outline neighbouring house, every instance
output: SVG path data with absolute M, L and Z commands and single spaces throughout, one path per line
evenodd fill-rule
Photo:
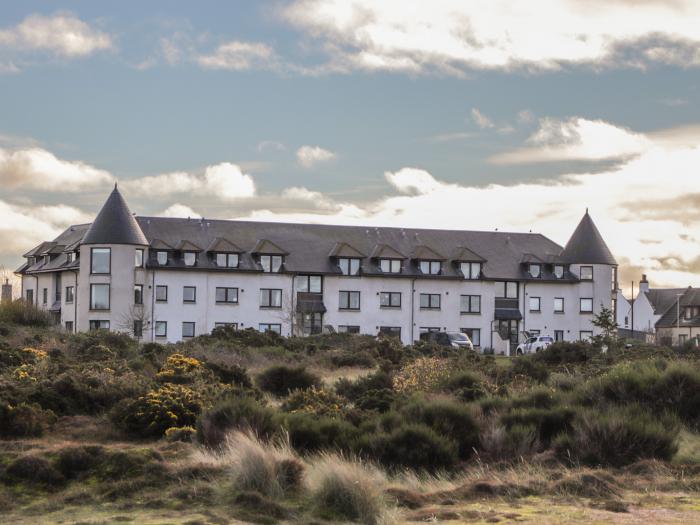
M 56 238 L 42 243 L 24 254 L 26 261 L 16 272 L 22 277 L 22 298 L 49 311 L 69 332 L 104 329 L 128 332 L 145 341 L 178 341 L 208 332 L 220 325 L 274 331 L 286 336 L 316 334 L 325 330 L 394 336 L 410 344 L 424 331 L 461 331 L 468 334 L 477 348 L 506 353 L 524 334 L 549 333 L 558 340 L 584 340 L 598 332 L 590 320 L 603 307 L 614 308 L 617 264 L 587 211 L 564 248 L 541 234 L 266 222 L 133 216 L 116 186 L 92 224 L 73 225 Z
M 700 340 L 700 290 L 689 287 L 679 294 L 675 295 L 664 313 L 656 323 L 657 341 L 662 344 L 682 346 L 692 341 L 697 345 Z

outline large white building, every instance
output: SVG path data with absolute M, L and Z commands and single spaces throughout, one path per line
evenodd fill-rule
M 52 241 L 42 243 L 25 254 L 26 262 L 17 271 L 22 277 L 22 298 L 52 312 L 57 322 L 70 332 L 101 328 L 128 332 L 145 341 L 176 341 L 205 333 L 222 324 L 296 335 L 316 333 L 329 326 L 338 331 L 394 334 L 407 344 L 417 339 L 422 331 L 462 331 L 468 333 L 478 348 L 504 352 L 525 333 L 547 333 L 559 340 L 583 340 L 597 332 L 590 320 L 603 306 L 614 309 L 617 264 L 587 211 L 564 249 L 541 234 L 275 223 L 133 216 L 116 186 L 92 224 L 73 225 Z

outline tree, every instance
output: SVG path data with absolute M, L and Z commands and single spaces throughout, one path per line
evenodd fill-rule
M 144 331 L 149 330 L 151 326 L 151 319 L 150 312 L 142 305 L 132 305 L 126 312 L 122 314 L 118 323 L 118 328 L 138 339 L 142 339 Z M 141 331 L 139 335 L 137 332 L 137 324 L 141 326 Z
M 617 329 L 617 323 L 613 311 L 605 306 L 601 304 L 601 310 L 593 316 L 592 323 L 593 325 L 601 330 L 601 334 L 594 337 L 594 342 L 601 346 L 606 346 L 610 348 L 618 342 Z

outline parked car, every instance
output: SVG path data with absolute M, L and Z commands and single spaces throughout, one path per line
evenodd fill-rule
M 546 348 L 555 341 L 553 337 L 548 335 L 530 336 L 523 342 L 518 345 L 516 349 L 516 355 L 520 355 L 538 352 L 538 351 Z
M 474 350 L 473 344 L 469 337 L 465 334 L 460 332 L 425 332 L 420 335 L 420 340 L 423 341 L 432 342 L 444 346 L 449 346 L 455 348 L 461 348 L 467 350 Z

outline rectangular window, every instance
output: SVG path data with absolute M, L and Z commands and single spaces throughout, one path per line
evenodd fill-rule
M 564 341 L 564 331 L 562 330 L 555 330 L 554 333 L 554 338 L 556 342 Z
M 67 263 L 71 263 L 73 260 L 73 253 L 67 253 L 66 256 L 66 261 Z
M 225 327 L 230 327 L 234 329 L 238 329 L 238 323 L 232 322 L 215 322 L 214 328 Z
M 68 303 L 73 303 L 74 301 L 74 286 L 67 286 L 65 290 L 65 302 Z
M 579 340 L 582 341 L 587 341 L 591 340 L 593 336 L 593 332 L 591 331 L 580 331 Z
M 564 313 L 564 298 L 559 297 L 555 297 L 554 300 L 554 312 L 557 313 Z
M 339 325 L 337 329 L 338 333 L 342 333 L 359 334 L 360 332 L 360 326 L 354 325 Z
M 156 256 L 158 265 L 164 266 L 167 265 L 168 261 L 168 252 L 166 251 L 157 251 Z
M 441 298 L 440 294 L 420 294 L 420 309 L 440 309 L 440 298 Z
M 401 273 L 401 265 L 402 261 L 399 259 L 380 259 L 380 270 L 384 273 Z
M 193 266 L 196 264 L 197 256 L 196 252 L 184 252 L 183 257 L 184 262 L 186 266 Z
M 507 281 L 509 282 L 496 282 L 496 298 L 503 298 L 516 299 L 519 297 L 518 292 L 518 282 Z
M 143 333 L 143 324 L 142 320 L 134 320 L 133 325 L 133 333 L 134 337 L 142 337 Z
M 264 272 L 269 273 L 280 273 L 283 262 L 283 257 L 279 255 L 260 255 L 260 263 Z
M 90 320 L 89 323 L 89 330 L 101 330 L 99 329 L 109 330 L 110 326 L 110 322 L 107 320 Z
M 167 322 L 165 321 L 156 321 L 155 324 L 155 336 L 158 337 L 167 337 Z
M 401 292 L 380 292 L 380 307 L 385 308 L 401 308 Z
M 65 324 L 65 329 L 66 331 L 71 333 L 75 330 L 72 329 L 74 328 L 73 321 L 66 321 Z
M 134 285 L 134 304 L 137 305 L 142 305 L 143 303 L 143 285 L 139 284 L 135 284 L 137 285 Z
M 182 325 L 182 337 L 185 338 L 191 338 L 195 336 L 195 323 L 193 322 L 183 322 Z
M 317 275 L 300 275 L 296 277 L 296 281 L 295 285 L 298 292 L 322 293 L 322 277 Z
M 529 297 L 529 311 L 532 312 L 540 312 L 541 310 L 541 298 L 539 297 Z
M 183 286 L 183 303 L 196 303 L 196 287 L 192 286 Z
M 259 326 L 259 331 L 262 332 L 270 331 L 279 334 L 281 334 L 281 324 L 267 323 L 260 323 Z
M 110 310 L 110 284 L 90 284 L 90 310 Z
M 421 273 L 426 274 L 435 275 L 440 274 L 441 270 L 441 261 L 420 261 L 420 269 Z
M 475 280 L 480 278 L 481 272 L 481 263 L 477 262 L 460 262 L 460 270 L 464 278 L 468 280 Z
M 437 333 L 441 332 L 441 331 L 440 327 L 419 327 L 419 333 Z
M 475 348 L 480 347 L 480 329 L 476 328 L 463 328 L 459 330 L 468 336 L 472 343 Z
M 168 298 L 168 286 L 164 285 L 156 285 L 156 291 L 155 298 L 156 302 L 167 302 Z
M 91 274 L 110 274 L 111 270 L 111 248 L 91 248 Z
M 239 255 L 234 253 L 216 253 L 216 265 L 219 267 L 237 268 L 239 265 Z
M 138 268 L 143 267 L 144 255 L 144 250 L 142 249 L 136 249 L 135 252 L 135 267 Z
M 26 290 L 26 301 L 31 304 L 35 303 L 34 302 L 34 290 L 30 289 L 28 290 Z
M 360 268 L 360 258 L 338 258 L 338 265 L 343 275 L 347 275 L 354 276 L 359 274 Z
M 481 301 L 481 295 L 460 295 L 460 313 L 465 314 L 476 314 L 480 313 Z
M 541 265 L 539 264 L 530 264 L 529 267 L 529 273 L 531 277 L 535 278 L 539 278 L 541 275 Z
M 385 326 L 379 326 L 379 335 L 386 336 L 401 338 L 401 327 Z
M 360 291 L 339 291 L 339 310 L 360 310 Z
M 281 308 L 282 304 L 282 289 L 260 289 L 260 308 Z
M 583 313 L 592 313 L 593 311 L 593 299 L 591 298 L 580 298 L 580 312 Z
M 43 288 L 42 290 L 42 294 L 43 304 L 46 305 L 48 301 L 48 288 Z
M 215 293 L 215 297 L 216 303 L 238 303 L 238 288 L 232 287 L 217 287 Z
M 558 279 L 559 279 L 563 278 L 564 272 L 564 266 L 562 265 L 555 265 L 554 268 L 554 276 Z
M 581 266 L 580 269 L 580 279 L 583 280 L 593 280 L 593 266 Z

